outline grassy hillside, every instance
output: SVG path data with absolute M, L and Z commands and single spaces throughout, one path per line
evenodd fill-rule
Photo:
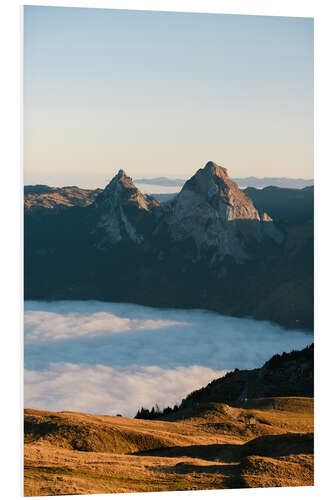
M 264 398 L 245 401 L 241 404 L 206 403 L 194 409 L 185 409 L 178 413 L 177 421 L 156 421 L 68 412 L 48 412 L 29 409 L 25 411 L 25 496 L 152 491 L 308 485 L 313 484 L 313 398 Z

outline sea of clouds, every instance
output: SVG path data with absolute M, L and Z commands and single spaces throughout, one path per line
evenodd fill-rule
M 157 309 L 131 304 L 107 303 L 95 301 L 64 301 L 50 302 L 26 301 L 25 306 L 25 407 L 56 411 L 67 410 L 133 416 L 140 406 L 151 407 L 156 403 L 161 407 L 178 403 L 189 393 L 234 368 L 249 369 L 260 366 L 274 354 L 304 347 L 312 342 L 313 335 L 300 331 L 288 331 L 269 322 L 228 317 L 202 310 Z
M 136 187 L 142 192 L 144 193 L 155 194 L 170 194 L 177 193 L 181 190 L 182 186 L 181 185 L 171 186 L 167 186 L 151 184 L 137 183 L 135 183 Z

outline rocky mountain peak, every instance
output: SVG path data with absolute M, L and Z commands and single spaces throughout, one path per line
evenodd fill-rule
M 180 206 L 189 202 L 193 205 L 200 205 L 201 209 L 205 204 L 208 209 L 208 207 L 219 211 L 219 215 L 225 220 L 243 219 L 262 220 L 262 218 L 250 199 L 229 176 L 226 168 L 220 166 L 211 161 L 209 161 L 204 168 L 199 169 L 184 185 L 178 196 L 177 204 Z M 265 215 L 265 220 L 267 221 L 271 219 Z
M 272 221 L 267 215 L 260 215 L 250 199 L 229 177 L 226 169 L 210 161 L 186 182 L 181 191 L 165 210 L 154 210 L 160 205 L 154 198 L 140 191 L 121 168 L 94 203 L 100 214 L 97 227 L 104 235 L 102 244 L 111 245 L 128 239 L 136 243 L 152 244 L 151 234 L 159 234 L 163 240 L 166 225 L 173 240 L 180 241 L 190 239 L 195 242 L 196 253 L 199 258 L 206 249 L 214 250 L 215 257 L 233 256 L 236 260 L 241 261 L 248 258 L 249 252 L 248 247 L 256 248 L 267 235 L 274 239 L 279 237 L 272 224 L 262 224 Z
M 212 161 L 208 161 L 204 168 L 202 170 L 205 172 L 212 174 L 219 175 L 217 176 L 222 177 L 224 176 L 228 177 L 227 170 L 227 169 L 223 167 L 218 165 Z
M 114 181 L 114 185 L 117 182 L 122 184 L 126 189 L 137 189 L 133 182 L 132 178 L 126 175 L 126 172 L 122 169 L 120 169 L 117 174 L 112 180 L 110 184 Z
M 270 217 L 266 214 L 261 215 L 249 198 L 228 175 L 227 169 L 209 161 L 204 168 L 199 169 L 184 185 L 181 191 L 175 198 L 171 206 L 171 211 L 168 223 L 173 238 L 178 241 L 190 239 L 194 240 L 198 255 L 209 248 L 214 248 L 215 255 L 222 258 L 226 255 L 231 255 L 237 260 L 241 261 L 248 258 L 250 247 L 254 248 L 264 240 L 267 236 L 277 242 L 281 242 L 281 236 L 274 226 Z
M 97 198 L 95 202 L 95 206 L 101 214 L 96 228 L 103 233 L 101 240 L 100 246 L 110 246 L 124 240 L 129 240 L 140 244 L 144 242 L 147 232 L 151 231 L 151 226 L 153 217 L 152 210 L 160 204 L 153 197 L 142 193 L 134 184 L 131 177 L 127 176 L 124 170 L 120 169 L 103 191 Z
M 195 192 L 200 196 L 206 199 L 206 201 L 215 206 L 221 202 L 227 206 L 225 215 L 228 220 L 236 219 L 255 219 L 260 220 L 260 216 L 253 204 L 251 200 L 238 186 L 229 176 L 227 169 L 211 161 L 209 161 L 204 168 L 198 170 L 194 176 L 184 185 L 183 190 L 185 191 L 189 190 Z
M 128 204 L 147 211 L 154 207 L 160 205 L 155 199 L 148 195 L 141 193 L 139 189 L 135 185 L 131 177 L 127 176 L 124 170 L 120 169 L 116 176 L 114 176 L 110 183 L 106 187 L 97 199 L 95 205 L 99 208 L 114 208 L 119 204 L 124 205 Z

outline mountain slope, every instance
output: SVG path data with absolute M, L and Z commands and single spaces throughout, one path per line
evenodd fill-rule
M 92 190 L 79 188 L 75 186 L 70 186 L 59 188 L 54 188 L 42 185 L 38 185 L 34 186 L 24 186 L 24 209 L 26 213 L 35 213 L 42 214 L 49 213 L 50 210 L 56 211 L 75 206 L 87 206 L 94 202 L 96 198 L 102 191 L 101 189 Z
M 214 380 L 206 386 L 191 393 L 183 400 L 180 406 L 175 406 L 172 411 L 169 407 L 165 412 L 157 413 L 153 407 L 151 412 L 145 409 L 138 412 L 136 418 L 179 420 L 204 414 L 211 406 L 217 403 L 229 404 L 235 407 L 263 409 L 274 405 L 274 398 L 282 398 L 282 402 L 279 401 L 279 409 L 283 410 L 287 407 L 283 403 L 283 398 L 294 396 L 301 398 L 312 398 L 314 394 L 314 343 L 302 350 L 275 355 L 260 368 L 249 370 L 236 370 L 228 373 L 223 377 Z M 297 399 L 292 411 L 297 411 Z M 262 405 L 257 398 L 264 398 Z M 300 406 L 303 407 L 303 401 Z
M 276 177 L 269 177 L 259 178 L 251 176 L 252 177 L 238 178 L 232 178 L 233 181 L 242 187 L 264 188 L 268 186 L 274 186 L 295 189 L 302 189 L 309 186 L 312 186 L 314 182 L 313 179 L 292 178 Z M 165 186 L 182 186 L 186 181 L 186 179 L 171 179 L 164 177 L 157 178 L 140 178 L 134 180 L 138 183 Z
M 123 170 L 120 170 L 95 201 L 94 206 L 99 213 L 99 218 L 96 228 L 101 237 L 101 241 L 98 242 L 98 246 L 112 246 L 126 239 L 140 245 L 144 241 L 145 237 L 149 237 L 153 228 L 153 219 L 150 212 L 160 204 L 153 197 L 141 193 L 133 183 L 131 178 L 127 176 Z
M 250 417 L 247 409 L 219 405 L 197 418 L 173 422 L 152 421 L 93 415 L 71 412 L 46 412 L 38 410 L 25 410 L 24 479 L 25 496 L 106 493 L 245 488 L 250 487 L 302 486 L 313 484 L 313 400 L 305 398 L 283 398 L 283 407 L 279 398 L 275 398 L 266 408 L 261 400 L 261 410 L 251 410 L 254 416 Z
M 313 219 L 314 205 L 314 187 L 306 187 L 302 189 L 289 189 L 270 186 L 263 189 L 248 188 L 243 191 L 252 199 L 252 201 L 259 211 L 266 211 L 272 218 L 277 219 L 283 222 L 295 224 L 296 223 L 302 223 L 309 219 Z
M 25 299 L 89 299 L 131 302 L 160 307 L 204 308 L 235 316 L 252 316 L 258 319 L 270 319 L 292 328 L 313 328 L 313 228 L 309 222 L 298 228 L 287 223 L 278 224 L 255 207 L 250 198 L 231 181 L 225 169 L 210 162 L 204 168 L 199 170 L 184 186 L 181 192 L 171 201 L 161 204 L 153 198 L 140 192 L 124 172 L 120 171 L 90 205 L 68 207 L 64 210 L 25 211 Z
M 184 401 L 182 407 L 186 408 L 191 406 L 193 402 L 208 402 L 212 401 L 229 402 L 239 402 L 247 399 L 288 396 L 292 396 L 313 397 L 314 389 L 314 344 L 300 351 L 294 351 L 280 355 L 276 354 L 260 368 L 253 370 L 236 370 L 227 374 L 223 377 L 212 382 L 206 387 L 192 393 Z
M 266 213 L 260 214 L 253 204 L 251 200 L 229 177 L 225 168 L 219 166 L 209 161 L 203 169 L 199 169 L 197 173 L 185 183 L 181 191 L 170 203 L 170 214 L 167 220 L 171 236 L 175 241 L 193 240 L 197 249 L 197 255 L 201 254 L 202 250 L 214 248 L 214 257 L 224 258 L 228 254 L 238 261 L 249 258 L 250 248 L 260 245 L 265 237 L 269 237 L 279 244 L 283 239 L 283 235 L 276 229 L 272 220 Z
M 25 443 L 24 448 L 25 496 L 40 495 L 189 490 L 313 485 L 313 397 L 261 397 L 253 400 L 245 397 L 276 393 L 313 394 L 313 345 L 303 350 L 274 356 L 259 369 L 250 371 L 235 371 L 186 397 L 179 408 L 155 419 L 128 418 L 108 415 L 93 415 L 68 411 L 56 412 L 26 409 L 24 416 Z M 250 384 L 249 374 L 255 374 Z M 247 384 L 244 392 L 244 380 Z

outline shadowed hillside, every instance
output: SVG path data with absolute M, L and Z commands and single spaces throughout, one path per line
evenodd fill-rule
M 310 186 L 302 189 L 290 189 L 270 186 L 263 189 L 249 188 L 243 190 L 252 200 L 259 211 L 266 211 L 273 219 L 293 224 L 297 223 L 301 223 L 313 218 L 314 210 L 314 187 Z
M 170 419 L 177 420 L 186 416 L 194 416 L 201 413 L 208 403 L 214 402 L 227 403 L 235 407 L 239 404 L 248 409 L 249 401 L 258 398 L 265 398 L 265 404 L 271 400 L 266 398 L 293 396 L 313 397 L 314 391 L 314 344 L 311 345 L 300 351 L 294 351 L 280 355 L 276 354 L 260 368 L 249 370 L 235 370 L 227 373 L 224 377 L 214 380 L 204 387 L 189 394 L 179 405 L 175 405 L 173 409 L 168 407 L 161 411 L 156 411 L 155 407 L 150 410 L 143 408 L 137 413 L 136 418 L 155 419 Z

